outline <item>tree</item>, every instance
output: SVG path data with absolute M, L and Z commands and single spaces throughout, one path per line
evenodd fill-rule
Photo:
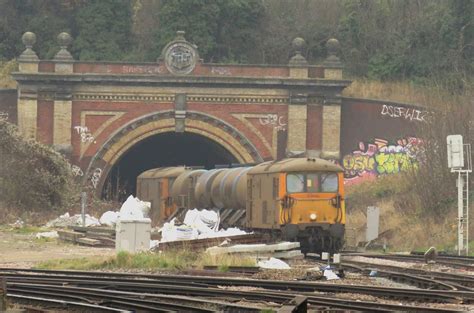
M 185 30 L 187 40 L 197 45 L 201 57 L 212 62 L 225 60 L 238 61 L 247 59 L 248 51 L 252 49 L 257 37 L 255 31 L 258 27 L 260 18 L 263 13 L 262 0 L 164 0 L 157 15 L 159 22 L 159 27 L 155 33 L 155 40 L 154 50 L 150 51 L 150 55 L 155 58 L 159 56 L 163 47 L 175 37 L 176 31 Z
M 132 24 L 130 2 L 125 0 L 90 0 L 82 7 L 78 11 L 75 17 L 75 22 L 73 34 L 74 39 L 72 50 L 75 57 L 81 60 L 120 60 L 125 56 L 132 46 L 131 28 Z

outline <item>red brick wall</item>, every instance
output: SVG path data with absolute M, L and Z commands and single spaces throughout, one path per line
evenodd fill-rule
M 126 112 L 120 118 L 111 123 L 94 141 L 95 141 L 85 153 L 85 156 L 93 156 L 101 145 L 104 144 L 111 134 L 132 120 L 144 115 L 163 110 L 170 110 L 174 107 L 172 103 L 154 103 L 118 102 L 101 102 L 73 101 L 72 123 L 72 127 L 81 125 L 81 111 L 96 111 L 100 112 L 104 111 L 119 112 Z M 101 116 L 97 117 L 86 117 L 86 125 L 92 133 L 104 123 L 110 115 L 106 117 Z M 77 156 L 80 154 L 80 145 L 81 137 L 74 129 L 72 136 L 73 154 Z M 87 113 L 93 116 L 93 113 Z
M 37 140 L 44 144 L 53 144 L 53 118 L 54 102 L 50 101 L 38 100 L 37 113 Z
M 307 140 L 306 145 L 308 150 L 322 150 L 322 106 L 308 105 L 307 114 L 307 132 L 306 136 Z
M 104 144 L 114 132 L 129 122 L 135 119 L 148 114 L 166 110 L 171 110 L 175 107 L 173 103 L 148 103 L 126 102 L 101 102 L 73 101 L 72 125 L 73 129 L 72 135 L 73 155 L 77 157 L 80 155 L 81 136 L 74 129 L 75 126 L 81 125 L 81 112 L 86 111 L 99 111 L 126 112 L 121 117 L 113 122 L 101 133 L 97 137 L 85 153 L 83 157 L 91 157 L 96 153 L 100 146 Z M 187 102 L 187 110 L 192 111 L 196 111 L 208 114 L 233 126 L 251 141 L 260 153 L 263 158 L 271 158 L 271 151 L 267 149 L 260 137 L 244 123 L 236 117 L 231 115 L 235 113 L 254 114 L 276 114 L 283 117 L 281 121 L 286 123 L 287 119 L 287 106 L 283 105 L 276 105 L 222 104 L 211 104 Z M 99 116 L 92 113 L 88 112 L 85 123 L 92 135 L 108 119 L 113 116 Z M 262 125 L 259 118 L 250 118 L 248 120 L 263 136 L 270 145 L 272 145 L 273 125 Z

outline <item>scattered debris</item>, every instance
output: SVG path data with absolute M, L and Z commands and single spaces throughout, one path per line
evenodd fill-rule
M 115 247 L 115 230 L 110 228 L 100 227 L 88 227 L 72 226 L 70 230 L 61 230 L 57 231 L 60 240 L 68 241 L 80 244 L 92 246 L 104 246 Z
M 218 212 L 210 210 L 202 210 L 194 209 L 187 211 L 182 225 L 176 225 L 176 220 L 175 218 L 164 224 L 161 230 L 162 236 L 160 242 L 162 243 L 166 242 L 201 239 L 226 237 L 246 234 L 248 233 L 237 228 L 219 229 L 220 218 Z
M 77 215 L 70 216 L 68 212 L 64 214 L 53 220 L 49 221 L 46 225 L 46 227 L 65 227 L 78 225 L 82 225 L 82 216 L 79 214 L 75 214 Z M 98 219 L 89 215 L 90 214 L 86 214 L 85 217 L 85 226 L 89 227 L 92 226 L 100 226 L 100 223 Z
M 273 257 L 269 258 L 271 259 L 266 260 L 262 260 L 258 262 L 258 266 L 265 269 L 291 269 L 291 268 L 288 264 L 281 260 Z
M 244 235 L 239 235 L 224 237 L 199 239 L 189 240 L 171 241 L 163 242 L 159 242 L 159 250 L 163 251 L 171 249 L 173 250 L 180 249 L 187 249 L 195 251 L 198 250 L 204 250 L 210 247 L 219 246 L 223 246 L 224 243 L 228 245 L 230 244 L 257 243 L 262 241 L 262 236 L 255 234 L 242 234 Z M 156 250 L 157 246 L 152 249 Z
M 326 277 L 326 280 L 336 280 L 341 279 L 330 269 L 325 269 L 323 273 L 323 276 Z
M 25 223 L 24 222 L 23 220 L 19 219 L 18 219 L 13 223 L 8 225 L 11 226 L 13 228 L 23 228 Z
M 209 248 L 206 250 L 209 254 L 214 255 L 234 253 L 238 253 L 245 254 L 249 256 L 258 257 L 270 257 L 288 259 L 298 258 L 302 258 L 303 255 L 299 249 L 300 245 L 298 242 L 281 242 L 274 244 L 245 244 L 235 245 L 227 247 L 221 247 L 217 246 Z
M 436 258 L 437 260 L 438 253 L 435 247 L 430 247 L 424 254 L 424 259 L 427 264 L 434 263 L 436 263 Z
M 36 234 L 36 238 L 38 239 L 45 238 L 58 238 L 59 236 L 57 231 L 50 231 L 48 232 L 40 232 Z
M 120 213 L 118 212 L 112 211 L 108 211 L 104 213 L 103 213 L 99 220 L 100 224 L 103 225 L 107 225 L 112 227 L 116 227 L 115 226 L 120 216 Z

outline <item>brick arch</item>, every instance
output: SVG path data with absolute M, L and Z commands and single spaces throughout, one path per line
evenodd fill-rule
M 83 183 L 91 179 L 94 174 L 100 173 L 96 187 L 97 192 L 101 192 L 105 180 L 110 170 L 120 159 L 120 158 L 136 144 L 145 139 L 152 136 L 175 131 L 175 126 L 174 111 L 163 111 L 143 116 L 128 123 L 112 134 L 110 138 L 99 148 L 87 167 Z M 185 132 L 197 134 L 207 138 L 219 144 L 227 150 L 241 163 L 256 163 L 264 161 L 259 152 L 253 144 L 239 131 L 235 127 L 216 118 L 211 115 L 193 111 L 187 111 L 185 123 Z

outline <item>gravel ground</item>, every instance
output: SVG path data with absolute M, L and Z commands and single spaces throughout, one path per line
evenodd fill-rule
M 96 256 L 111 256 L 115 254 L 115 250 L 110 248 L 100 248 L 75 245 L 62 242 L 55 239 L 47 240 L 39 240 L 35 238 L 36 233 L 26 234 L 21 234 L 9 231 L 0 231 L 0 267 L 24 267 L 29 268 L 40 262 L 57 259 L 76 258 Z

